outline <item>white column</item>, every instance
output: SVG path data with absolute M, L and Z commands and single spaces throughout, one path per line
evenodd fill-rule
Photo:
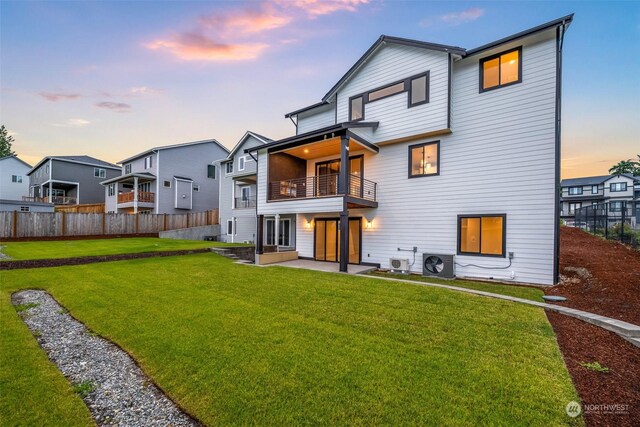
M 52 183 L 53 182 L 49 181 L 49 203 L 55 203 L 53 202 L 52 189 Z
M 137 214 L 138 210 L 138 177 L 134 176 L 134 200 L 133 202 L 134 214 Z
M 275 214 L 274 228 L 275 238 L 276 252 L 279 252 L 280 248 L 279 241 L 279 221 L 280 217 L 279 214 Z

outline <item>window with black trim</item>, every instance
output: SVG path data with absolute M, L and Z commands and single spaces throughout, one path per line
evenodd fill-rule
M 458 215 L 458 255 L 464 255 L 505 257 L 506 241 L 506 214 L 491 214 L 489 215 Z
M 571 202 L 573 203 L 569 203 L 568 207 L 569 211 L 569 214 L 574 214 L 577 209 L 581 209 L 582 207 L 582 203 L 580 202 Z
M 429 102 L 429 71 L 423 74 L 409 79 L 408 90 L 409 90 L 408 99 L 408 108 L 424 104 Z
M 216 165 L 207 165 L 207 176 L 208 178 L 215 179 L 216 177 Z
M 195 192 L 199 192 L 200 190 L 200 186 L 197 184 L 193 184 L 193 191 Z
M 368 94 L 368 102 L 376 101 L 377 100 L 400 93 L 405 91 L 405 81 L 399 82 L 382 88 L 377 90 L 371 91 Z
M 163 182 L 163 186 L 166 188 L 171 188 L 171 181 L 167 180 L 164 180 Z
M 598 186 L 596 185 L 592 185 L 592 191 L 591 189 L 592 194 L 598 194 Z
M 581 187 L 569 187 L 568 190 L 568 194 L 571 195 L 582 195 L 583 193 L 583 188 Z
M 233 235 L 233 231 L 234 220 L 232 219 L 228 219 L 227 222 L 227 235 Z
M 621 212 L 623 209 L 623 202 L 621 201 L 614 201 L 609 203 L 609 211 L 612 212 Z
M 522 82 L 522 46 L 514 49 L 484 58 L 480 60 L 480 92 L 491 90 Z
M 426 176 L 439 175 L 439 168 L 440 158 L 439 151 L 440 141 L 433 141 L 409 146 L 408 174 L 410 178 L 421 177 Z
M 625 182 L 621 182 L 617 183 L 614 183 L 610 184 L 610 192 L 622 192 L 627 191 L 627 183 Z
M 350 121 L 356 121 L 364 119 L 364 109 L 363 94 L 349 99 L 349 113 Z

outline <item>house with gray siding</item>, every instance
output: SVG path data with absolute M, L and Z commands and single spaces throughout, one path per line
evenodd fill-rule
M 77 155 L 75 156 L 47 156 L 35 165 L 27 174 L 29 178 L 29 197 L 34 201 L 52 203 L 56 205 L 83 204 L 91 204 L 104 203 L 104 190 L 99 182 L 120 175 L 120 167 L 111 163 L 86 155 Z
M 0 158 L 0 199 L 21 201 L 25 197 L 29 196 L 29 179 L 27 174 L 32 167 L 24 161 L 19 159 L 17 155 L 12 155 Z
M 135 213 L 174 214 L 205 211 L 219 208 L 219 182 L 220 174 L 216 165 L 221 159 L 227 158 L 229 151 L 215 139 L 155 147 L 117 162 L 122 165 L 118 176 L 102 181 L 105 204 L 105 212 L 122 213 Z
M 349 264 L 363 264 L 390 268 L 392 258 L 402 258 L 410 272 L 423 273 L 423 254 L 453 255 L 455 276 L 552 285 L 558 278 L 559 235 L 561 62 L 564 35 L 574 16 L 570 15 L 472 49 L 382 35 L 317 103 L 284 115 L 296 124 L 296 135 L 245 150 L 257 157 L 257 214 L 256 259 L 273 259 L 265 250 L 268 242 L 275 243 L 278 251 L 293 250 L 297 257 L 337 263 L 340 271 L 348 271 Z M 293 235 L 293 248 L 281 247 L 279 236 Z
M 219 215 L 221 227 L 220 241 L 229 242 L 255 242 L 256 226 L 256 163 L 253 155 L 246 153 L 246 149 L 257 147 L 273 142 L 271 139 L 248 130 L 225 159 L 219 162 L 220 178 L 220 200 Z
M 611 215 L 615 216 L 620 213 L 623 208 L 628 208 L 632 212 L 637 212 L 640 208 L 640 177 L 629 174 L 610 175 L 574 178 L 561 180 L 561 217 L 569 225 L 573 225 L 576 210 L 581 208 L 606 205 Z

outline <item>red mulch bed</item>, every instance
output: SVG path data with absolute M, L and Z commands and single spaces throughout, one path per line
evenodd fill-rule
M 561 227 L 560 273 L 562 277 L 559 285 L 544 290 L 546 294 L 566 296 L 569 300 L 558 304 L 595 313 L 640 325 L 640 251 L 614 241 L 608 241 L 576 228 Z
M 162 257 L 210 252 L 206 247 L 201 249 L 183 250 L 139 253 L 111 255 L 78 257 L 70 258 L 50 259 L 11 261 L 4 261 L 0 262 L 0 270 L 26 269 L 88 264 L 93 263 L 126 260 L 143 258 Z
M 640 426 L 640 349 L 611 332 L 574 318 L 547 310 L 547 316 L 553 327 L 567 367 L 582 401 L 585 422 L 587 426 Z M 609 368 L 609 372 L 603 373 L 590 370 L 580 365 L 581 362 L 586 363 L 598 362 L 604 367 Z M 620 405 L 621 412 L 614 414 L 612 410 L 589 405 L 616 405 Z

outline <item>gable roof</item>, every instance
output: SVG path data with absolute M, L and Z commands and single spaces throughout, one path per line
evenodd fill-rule
M 29 168 L 32 168 L 32 166 L 23 160 L 18 157 L 17 154 L 12 154 L 14 155 L 11 155 L 3 157 L 0 158 L 0 161 L 12 158 L 20 162 Z
M 252 136 L 262 143 L 264 145 L 271 143 L 273 140 L 251 131 L 247 131 L 234 147 L 229 154 L 225 160 L 226 161 L 232 160 L 235 154 L 241 147 L 249 136 Z
M 616 177 L 623 176 L 631 179 L 637 182 L 640 182 L 640 176 L 634 176 L 630 174 L 619 174 L 615 175 L 608 175 L 600 176 L 584 177 L 568 179 L 561 180 L 561 187 L 578 186 L 598 185 L 603 183 L 611 179 Z
M 213 143 L 217 145 L 221 148 L 228 154 L 229 150 L 215 139 L 209 139 L 207 140 L 203 140 L 184 143 L 176 144 L 154 147 L 118 162 L 118 164 L 122 164 L 146 155 L 151 154 L 158 151 L 167 149 L 178 148 L 188 146 L 209 143 Z
M 71 155 L 69 156 L 46 156 L 33 167 L 27 174 L 28 175 L 32 174 L 36 170 L 44 163 L 49 160 L 55 160 L 64 162 L 94 166 L 118 170 L 121 170 L 121 167 L 111 163 L 86 155 Z
M 568 27 L 572 21 L 574 14 L 570 14 L 562 17 L 514 34 L 478 47 L 468 50 L 460 47 L 426 42 L 422 41 L 385 35 L 381 35 L 378 39 L 356 62 L 338 81 L 325 95 L 320 102 L 285 114 L 286 119 L 298 114 L 321 106 L 328 103 L 333 96 L 367 61 L 379 48 L 385 44 L 395 44 L 415 47 L 444 52 L 462 57 L 466 57 L 478 53 L 482 52 L 502 44 L 506 43 L 561 25 Z

